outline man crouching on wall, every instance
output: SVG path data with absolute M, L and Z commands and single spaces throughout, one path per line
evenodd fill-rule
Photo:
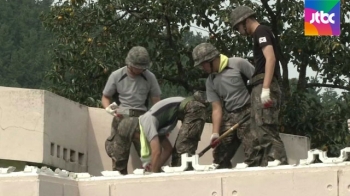
M 117 128 L 124 140 L 129 141 L 127 145 L 131 145 L 132 142 L 140 142 L 141 148 L 140 154 L 144 169 L 148 171 L 156 173 L 161 171 L 161 168 L 172 154 L 171 166 L 181 166 L 181 154 L 186 153 L 194 155 L 201 137 L 206 118 L 206 107 L 207 105 L 205 93 L 197 91 L 194 95 L 186 98 L 184 97 L 172 97 L 161 100 L 151 107 L 146 113 L 139 117 L 133 117 L 122 121 Z M 167 135 L 173 131 L 177 124 L 178 120 L 183 121 L 173 148 L 172 145 L 167 137 Z M 106 149 L 109 156 L 113 158 L 120 156 L 114 149 L 121 149 L 117 146 L 114 148 Z M 113 143 L 110 146 L 118 145 L 118 142 L 110 141 Z M 115 141 L 119 140 L 115 137 Z

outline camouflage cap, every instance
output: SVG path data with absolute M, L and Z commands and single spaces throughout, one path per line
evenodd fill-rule
M 195 91 L 193 95 L 194 99 L 197 101 L 202 102 L 200 103 L 205 103 L 207 102 L 207 98 L 206 93 L 205 91 Z
M 238 6 L 232 11 L 230 17 L 230 21 L 232 25 L 233 28 L 235 28 L 237 24 L 238 24 L 246 19 L 251 16 L 252 16 L 256 14 L 252 9 L 246 6 Z
M 209 43 L 202 43 L 198 45 L 193 49 L 192 55 L 194 62 L 194 67 L 196 67 L 200 65 L 202 63 L 206 61 L 209 61 L 220 55 L 220 53 L 216 48 L 216 47 Z
M 134 67 L 140 69 L 145 69 L 149 68 L 150 64 L 151 64 L 149 54 L 145 47 L 139 46 L 134 46 L 134 47 L 130 49 L 125 60 L 125 62 L 126 64 Z

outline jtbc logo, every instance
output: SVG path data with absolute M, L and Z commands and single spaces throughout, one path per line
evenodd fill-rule
M 334 19 L 333 21 L 334 13 L 331 14 L 325 13 L 322 11 L 321 12 L 317 12 L 312 14 L 312 18 L 310 22 L 312 24 L 316 22 L 316 23 L 321 24 L 329 24 L 327 23 L 335 24 L 335 23 Z

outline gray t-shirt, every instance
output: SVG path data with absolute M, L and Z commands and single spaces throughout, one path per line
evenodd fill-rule
M 206 81 L 206 90 L 207 98 L 209 102 L 220 101 L 220 100 L 224 102 L 225 106 L 224 106 L 227 111 L 232 111 L 239 108 L 243 106 L 250 101 L 250 95 L 246 87 L 243 79 L 241 75 L 242 73 L 247 79 L 251 79 L 254 72 L 254 66 L 246 60 L 242 58 L 237 57 L 229 58 L 227 67 L 220 73 L 210 74 Z
M 139 118 L 141 126 L 148 141 L 151 141 L 155 136 L 160 135 L 158 136 L 165 135 L 171 132 L 175 127 L 178 121 L 178 112 L 181 102 L 186 98 L 182 97 L 172 97 L 161 100 L 151 107 L 151 109 L 141 116 Z
M 127 75 L 127 67 L 125 66 L 115 71 L 110 75 L 103 91 L 103 95 L 110 97 L 114 97 L 119 94 L 119 102 L 120 102 L 119 106 L 131 109 L 135 109 L 142 110 L 146 111 L 147 109 L 146 105 L 146 101 L 149 97 L 153 97 L 160 96 L 161 92 L 160 87 L 156 78 L 154 74 L 148 70 L 145 71 L 140 75 L 133 78 Z

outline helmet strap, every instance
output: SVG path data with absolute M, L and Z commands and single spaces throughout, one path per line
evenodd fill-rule
M 213 61 L 214 60 L 210 61 L 210 65 L 211 73 L 213 73 Z
M 242 22 L 244 30 L 247 35 L 249 35 L 247 31 L 247 29 L 246 25 L 247 19 L 246 19 Z

